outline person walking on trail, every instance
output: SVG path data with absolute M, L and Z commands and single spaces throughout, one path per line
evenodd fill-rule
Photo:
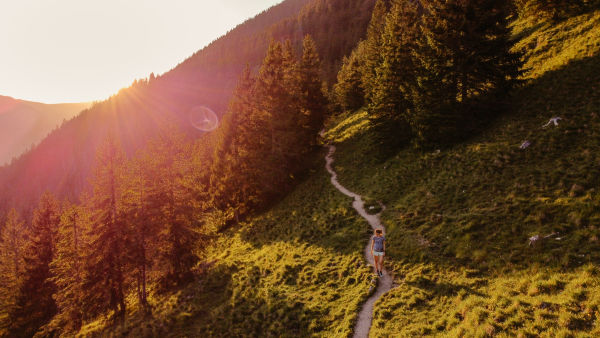
M 385 238 L 381 229 L 376 229 L 371 242 L 371 253 L 373 257 L 376 271 L 376 273 L 379 277 L 383 276 L 383 262 L 385 254 Z

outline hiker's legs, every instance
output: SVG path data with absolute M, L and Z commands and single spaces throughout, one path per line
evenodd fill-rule
M 374 256 L 374 260 L 376 272 L 380 270 L 381 269 L 380 260 L 381 257 L 379 256 Z
M 374 255 L 373 256 L 374 265 L 375 273 L 377 273 L 378 269 L 378 257 Z

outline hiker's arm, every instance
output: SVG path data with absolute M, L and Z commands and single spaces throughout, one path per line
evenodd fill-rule
M 383 254 L 385 257 L 386 245 L 386 241 L 384 238 L 383 245 Z
M 374 240 L 375 239 L 371 239 L 371 254 L 373 254 Z

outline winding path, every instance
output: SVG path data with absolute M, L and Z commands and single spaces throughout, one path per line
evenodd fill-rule
M 386 271 L 384 266 L 383 276 L 379 278 L 379 282 L 374 293 L 371 295 L 363 305 L 358 317 L 354 330 L 354 338 L 368 337 L 369 331 L 371 326 L 374 304 L 381 296 L 392 288 L 393 280 L 392 276 Z M 341 185 L 337 179 L 337 174 L 333 169 L 332 165 L 334 161 L 333 156 L 336 150 L 336 146 L 328 145 L 329 151 L 325 158 L 327 171 L 331 174 L 331 182 L 340 192 L 354 200 L 352 205 L 357 212 L 370 224 L 373 229 L 377 228 L 381 228 L 385 233 L 385 229 L 381 222 L 379 217 L 381 212 L 375 215 L 371 215 L 367 213 L 361 196 L 349 190 Z M 370 240 L 364 250 L 364 254 L 367 261 L 372 265 L 374 265 L 373 259 L 370 253 Z

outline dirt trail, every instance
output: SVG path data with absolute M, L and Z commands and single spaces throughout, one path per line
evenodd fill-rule
M 360 311 L 354 331 L 354 337 L 368 337 L 369 331 L 371 326 L 374 304 L 379 297 L 392 288 L 393 278 L 384 268 L 383 275 L 379 280 L 378 284 L 375 291 L 367 300 Z M 360 195 L 354 193 L 341 185 L 337 179 L 337 174 L 333 169 L 332 165 L 334 161 L 333 156 L 336 150 L 336 146 L 328 145 L 329 151 L 325 158 L 327 171 L 331 174 L 331 182 L 340 192 L 354 200 L 352 205 L 361 216 L 370 224 L 373 229 L 380 228 L 385 232 L 385 228 L 381 223 L 379 216 L 381 212 L 375 215 L 371 215 L 366 212 L 363 200 Z M 370 240 L 364 250 L 364 254 L 367 261 L 372 265 L 374 265 L 373 259 L 370 253 Z

